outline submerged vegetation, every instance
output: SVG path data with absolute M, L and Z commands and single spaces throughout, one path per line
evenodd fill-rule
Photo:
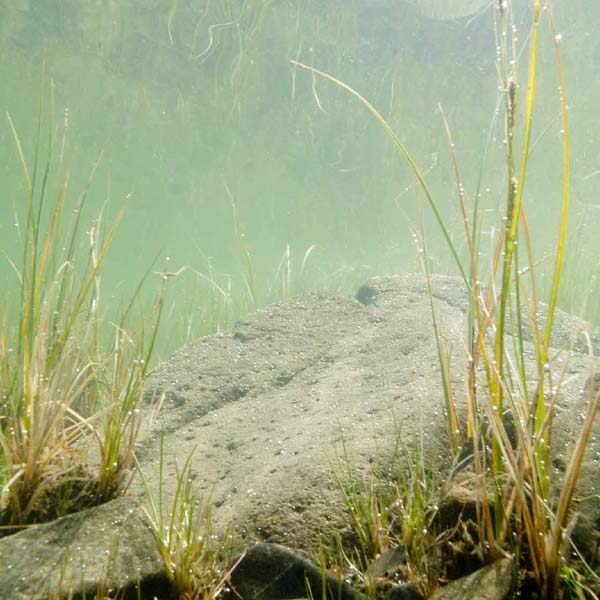
M 112 499 L 126 489 L 140 420 L 143 379 L 152 357 L 160 316 L 164 288 L 157 302 L 155 319 L 148 328 L 142 320 L 133 330 L 128 327 L 132 305 L 121 312 L 120 320 L 112 323 L 101 316 L 101 271 L 104 260 L 123 214 L 122 209 L 104 234 L 101 215 L 84 234 L 82 221 L 88 187 L 68 212 L 69 171 L 58 182 L 54 180 L 54 143 L 52 128 L 47 144 L 47 155 L 43 155 L 40 123 L 31 166 L 27 162 L 24 149 L 11 117 L 6 114 L 22 169 L 26 196 L 24 218 L 17 223 L 22 244 L 20 261 L 9 259 L 14 272 L 16 294 L 6 303 L 0 339 L 0 483 L 1 487 L 0 522 L 9 531 L 36 522 L 44 521 Z M 88 465 L 84 456 L 83 439 L 91 437 L 97 442 L 98 456 Z M 95 166 L 87 185 L 92 183 Z
M 191 470 L 192 450 L 180 471 L 176 466 L 176 482 L 174 495 L 170 503 L 166 502 L 163 487 L 164 483 L 163 468 L 164 464 L 163 439 L 161 435 L 160 449 L 158 490 L 153 490 L 147 482 L 140 465 L 136 462 L 150 508 L 144 510 L 148 519 L 171 586 L 177 597 L 184 598 L 215 598 L 221 594 L 231 573 L 243 558 L 243 552 L 234 562 L 232 537 L 228 532 L 218 535 L 213 531 L 211 519 L 211 505 L 209 499 L 199 499 L 195 490 Z
M 596 597 L 598 580 L 582 555 L 571 561 L 574 498 L 583 458 L 600 405 L 600 391 L 590 385 L 587 411 L 560 486 L 553 478 L 552 447 L 555 406 L 564 374 L 551 350 L 554 315 L 563 297 L 583 295 L 562 285 L 567 255 L 571 175 L 570 126 L 560 34 L 556 30 L 551 6 L 532 0 L 526 78 L 522 78 L 525 57 L 516 36 L 515 15 L 508 2 L 494 2 L 500 100 L 491 128 L 502 140 L 503 162 L 495 164 L 495 177 L 502 175 L 504 206 L 488 252 L 484 248 L 484 226 L 490 226 L 480 194 L 492 137 L 488 138 L 479 177 L 465 176 L 449 118 L 440 105 L 441 127 L 446 131 L 463 234 L 462 243 L 418 160 L 395 133 L 396 127 L 354 88 L 325 72 L 292 58 L 292 101 L 297 102 L 297 68 L 309 71 L 314 78 L 311 92 L 320 112 L 324 111 L 317 78 L 329 80 L 356 98 L 384 128 L 395 148 L 401 152 L 442 232 L 442 242 L 463 279 L 469 297 L 465 352 L 466 403 L 451 385 L 451 364 L 433 294 L 429 291 L 444 393 L 449 443 L 453 457 L 470 473 L 469 485 L 477 504 L 473 522 L 440 525 L 437 520 L 437 496 L 421 454 L 408 450 L 390 484 L 379 471 L 364 483 L 355 481 L 346 453 L 333 469 L 359 541 L 353 556 L 339 546 L 340 573 L 350 564 L 374 598 L 368 563 L 391 548 L 402 547 L 406 553 L 406 576 L 428 594 L 438 585 L 446 548 L 451 544 L 476 556 L 481 565 L 508 556 L 519 573 L 521 589 L 549 599 Z M 103 267 L 125 211 L 121 208 L 111 222 L 107 205 L 86 230 L 87 200 L 101 160 L 96 163 L 76 204 L 69 204 L 70 171 L 61 164 L 65 141 L 56 138 L 53 92 L 48 139 L 44 144 L 41 116 L 32 148 L 25 147 L 10 114 L 6 120 L 22 173 L 25 201 L 16 226 L 21 247 L 8 258 L 17 293 L 8 297 L 0 332 L 0 533 L 8 533 L 113 499 L 126 491 L 134 467 L 136 442 L 142 418 L 143 381 L 155 354 L 171 348 L 160 347 L 159 324 L 183 323 L 176 345 L 198 334 L 228 327 L 236 318 L 262 304 L 319 284 L 344 268 L 316 262 L 322 245 L 304 239 L 293 247 L 287 242 L 268 268 L 256 261 L 234 193 L 221 181 L 228 204 L 228 251 L 240 265 L 238 278 L 218 270 L 211 255 L 203 256 L 201 268 L 185 263 L 178 271 L 162 271 L 156 300 L 142 318 L 144 299 L 137 295 L 120 309 L 106 306 L 102 281 Z M 159 490 L 151 489 L 139 468 L 148 501 L 147 516 L 173 592 L 183 598 L 214 598 L 222 592 L 231 569 L 232 551 L 213 536 L 208 500 L 197 498 L 190 470 L 191 454 L 177 474 L 175 497 L 169 502 L 163 495 L 161 446 Z M 537 253 L 534 229 L 529 220 L 528 194 L 535 144 L 534 127 L 539 88 L 540 41 L 544 21 L 554 52 L 557 94 L 543 102 L 555 104 L 560 134 L 551 145 L 561 158 L 560 207 L 555 254 Z M 213 25 L 206 48 L 191 47 L 190 59 L 201 63 L 212 54 L 218 27 L 251 28 L 255 36 L 269 10 L 266 1 L 254 22 L 242 18 Z M 428 279 L 433 268 L 426 219 L 420 209 L 413 212 L 421 222 L 412 228 L 423 270 Z M 167 290 L 167 280 L 184 272 L 195 288 L 191 303 L 181 310 Z M 231 74 L 230 85 L 243 86 L 253 66 L 240 45 L 238 65 Z M 176 46 L 177 1 L 167 15 L 169 47 Z M 340 275 L 337 286 L 360 278 L 373 267 L 358 262 L 349 276 Z M 465 180 L 478 182 L 470 203 Z M 534 358 L 527 357 L 526 340 L 533 340 Z M 588 283 L 581 279 L 571 287 L 582 291 Z M 204 295 L 199 313 L 194 294 Z M 333 563 L 331 557 L 322 557 L 322 565 Z M 587 314 L 598 317 L 592 305 Z

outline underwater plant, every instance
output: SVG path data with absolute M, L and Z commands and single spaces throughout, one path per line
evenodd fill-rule
M 467 324 L 467 413 L 463 420 L 449 380 L 450 365 L 436 317 L 431 287 L 429 291 L 442 375 L 450 446 L 456 458 L 463 447 L 471 447 L 470 460 L 476 476 L 478 497 L 478 551 L 483 561 L 514 554 L 525 561 L 521 566 L 530 571 L 537 590 L 544 598 L 556 600 L 568 593 L 580 598 L 586 586 L 583 574 L 574 577 L 574 568 L 565 559 L 567 547 L 571 542 L 567 532 L 582 461 L 600 405 L 600 390 L 592 388 L 588 396 L 588 406 L 557 496 L 553 496 L 551 450 L 554 407 L 561 380 L 552 368 L 551 341 L 567 241 L 567 225 L 570 195 L 569 119 L 559 37 L 555 29 L 551 5 L 533 0 L 526 87 L 522 93 L 519 83 L 519 54 L 511 2 L 494 2 L 497 25 L 498 69 L 504 120 L 506 198 L 490 271 L 486 274 L 479 260 L 479 220 L 477 194 L 471 215 L 448 122 L 440 110 L 450 146 L 467 251 L 467 261 L 461 258 L 447 224 L 418 164 L 383 115 L 362 95 L 341 80 L 313 67 L 292 59 L 291 64 L 335 83 L 362 103 L 385 130 L 411 168 L 438 223 L 467 290 L 469 301 Z M 542 312 L 539 281 L 524 199 L 532 143 L 531 136 L 536 101 L 540 27 L 545 14 L 555 53 L 562 148 L 561 211 L 547 306 Z M 532 339 L 535 356 L 534 366 L 525 356 L 525 339 Z M 428 259 L 423 258 L 423 267 L 429 282 Z M 524 265 L 519 249 L 519 239 L 525 248 Z M 421 231 L 421 245 L 426 238 Z
M 187 457 L 180 471 L 176 464 L 176 484 L 174 494 L 169 502 L 165 496 L 163 471 L 164 463 L 163 436 L 161 434 L 159 457 L 158 489 L 151 488 L 137 459 L 136 466 L 141 478 L 149 508 L 143 508 L 148 520 L 164 565 L 167 577 L 177 597 L 192 600 L 218 597 L 228 580 L 232 572 L 244 558 L 243 552 L 228 569 L 224 566 L 232 563 L 232 535 L 217 536 L 213 531 L 210 499 L 200 498 L 194 488 L 191 463 L 194 449 Z M 225 542 L 221 544 L 221 536 Z
M 17 284 L 17 298 L 10 298 L 6 305 L 0 336 L 0 523 L 10 531 L 31 523 L 43 521 L 114 498 L 126 488 L 133 463 L 133 451 L 139 426 L 142 383 L 153 353 L 165 287 L 165 280 L 156 307 L 148 341 L 143 337 L 148 328 L 143 320 L 136 330 L 128 330 L 129 309 L 123 311 L 119 325 L 111 325 L 100 316 L 101 268 L 124 212 L 120 210 L 103 236 L 102 214 L 85 233 L 82 229 L 82 215 L 100 158 L 93 167 L 86 185 L 67 218 L 70 170 L 55 184 L 53 175 L 61 165 L 54 158 L 54 92 L 52 87 L 50 98 L 49 131 L 43 158 L 41 109 L 31 166 L 25 158 L 25 150 L 9 113 L 7 118 L 21 166 L 26 196 L 24 222 L 18 226 L 22 248 L 20 259 L 9 259 Z M 95 474 L 86 457 L 90 431 L 98 443 L 99 455 Z M 116 334 L 107 341 L 105 332 L 113 328 Z M 57 186 L 54 199 L 51 188 Z

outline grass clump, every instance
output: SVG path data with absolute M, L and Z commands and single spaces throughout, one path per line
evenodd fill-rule
M 384 478 L 378 469 L 359 479 L 353 471 L 351 460 L 344 440 L 342 446 L 342 454 L 332 466 L 332 470 L 337 486 L 341 493 L 346 507 L 351 516 L 353 529 L 357 537 L 361 556 L 359 560 L 369 560 L 379 555 L 390 547 L 390 519 L 388 498 L 383 495 Z
M 467 460 L 474 475 L 472 480 L 477 503 L 477 534 L 471 541 L 483 563 L 505 556 L 517 557 L 526 589 L 548 599 L 595 597 L 592 589 L 599 580 L 585 564 L 570 564 L 573 504 L 584 455 L 591 437 L 593 424 L 600 407 L 600 389 L 592 385 L 588 391 L 588 407 L 561 482 L 553 480 L 552 453 L 553 429 L 562 377 L 551 343 L 566 248 L 570 189 L 569 122 L 559 37 L 555 29 L 551 7 L 536 0 L 531 1 L 532 26 L 527 42 L 529 48 L 526 87 L 521 89 L 518 69 L 519 57 L 511 3 L 494 2 L 497 28 L 498 63 L 505 146 L 506 198 L 490 269 L 486 270 L 479 261 L 479 209 L 476 201 L 470 212 L 449 127 L 444 116 L 455 172 L 459 204 L 464 224 L 468 260 L 462 261 L 433 195 L 415 161 L 386 120 L 362 95 L 334 77 L 293 60 L 295 65 L 336 83 L 359 100 L 379 121 L 411 167 L 438 222 L 467 289 L 469 301 L 466 334 L 466 369 L 467 393 L 466 412 L 462 412 L 450 383 L 450 362 L 436 316 L 433 295 L 429 289 L 442 374 L 451 451 L 458 460 L 461 448 L 471 448 Z M 558 87 L 558 107 L 562 144 L 562 180 L 559 185 L 562 199 L 554 264 L 549 278 L 547 305 L 542 305 L 534 244 L 527 219 L 525 185 L 528 178 L 537 87 L 540 28 L 545 15 L 555 52 Z M 532 345 L 534 360 L 527 357 L 528 339 Z M 428 260 L 422 260 L 429 281 Z M 351 505 L 362 506 L 355 499 Z
M 176 484 L 173 497 L 169 500 L 165 496 L 163 486 L 164 482 L 163 471 L 164 463 L 163 438 L 161 435 L 158 490 L 153 491 L 137 461 L 136 465 L 141 477 L 149 507 L 144 509 L 165 567 L 165 572 L 176 597 L 185 600 L 214 599 L 221 593 L 227 582 L 231 573 L 243 558 L 243 553 L 230 568 L 226 570 L 225 565 L 231 564 L 233 549 L 230 535 L 215 536 L 212 529 L 210 500 L 199 498 L 194 488 L 191 466 L 193 450 L 188 456 L 180 471 L 176 464 Z
M 434 501 L 434 494 L 438 488 L 424 462 L 422 450 L 412 450 L 402 438 L 401 429 L 396 425 L 396 450 L 390 467 L 384 470 L 379 463 L 368 473 L 359 478 L 352 468 L 352 461 L 344 442 L 342 446 L 342 454 L 332 466 L 334 477 L 351 518 L 352 530 L 356 539 L 336 541 L 338 560 L 334 570 L 356 580 L 368 597 L 380 597 L 380 578 L 371 567 L 373 561 L 392 551 L 400 549 L 402 554 L 402 565 L 397 565 L 396 579 L 413 583 L 426 596 L 434 589 L 440 565 L 437 549 L 438 543 L 435 525 L 437 508 Z
M 144 323 L 134 331 L 127 331 L 128 311 L 124 311 L 113 338 L 106 342 L 105 324 L 100 315 L 101 268 L 123 214 L 122 208 L 104 233 L 101 215 L 85 233 L 82 229 L 82 216 L 97 164 L 93 168 L 87 184 L 68 215 L 69 169 L 56 186 L 55 196 L 53 172 L 59 167 L 53 156 L 53 127 L 47 140 L 46 156 L 42 157 L 42 120 L 40 116 L 31 166 L 26 160 L 25 151 L 11 117 L 6 114 L 22 170 L 25 192 L 25 215 L 17 228 L 22 246 L 20 259 L 9 259 L 17 284 L 16 297 L 8 298 L 0 332 L 0 522 L 10 531 L 27 524 L 48 520 L 113 498 L 124 490 L 132 463 L 134 445 L 139 425 L 142 382 L 152 355 L 163 295 L 158 301 L 150 339 L 144 339 Z M 84 450 L 90 431 L 98 442 L 99 458 L 87 465 Z

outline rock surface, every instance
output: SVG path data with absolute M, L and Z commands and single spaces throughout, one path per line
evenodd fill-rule
M 437 590 L 429 600 L 508 600 L 511 596 L 515 581 L 515 570 L 511 559 L 501 559 L 451 583 Z
M 109 588 L 129 589 L 135 598 L 138 583 L 143 580 L 143 589 L 157 591 L 168 589 L 162 560 L 156 548 L 153 536 L 144 517 L 136 505 L 125 497 L 106 504 L 64 517 L 53 522 L 27 529 L 17 534 L 0 539 L 0 598 L 14 600 L 37 598 L 46 600 L 62 590 L 67 591 L 72 588 L 95 599 L 95 591 L 99 583 L 106 583 Z
M 377 460 L 384 470 L 395 452 L 395 424 L 408 444 L 422 437 L 431 463 L 440 469 L 449 464 L 436 346 L 431 331 L 431 318 L 422 280 L 383 279 L 361 289 L 359 300 L 313 293 L 260 310 L 234 326 L 233 331 L 203 339 L 182 349 L 157 369 L 148 380 L 148 398 L 164 396 L 162 414 L 139 457 L 151 485 L 157 487 L 156 453 L 163 428 L 167 481 L 173 477 L 175 459 L 181 465 L 192 449 L 195 484 L 207 495 L 212 492 L 216 522 L 222 526 L 233 520 L 239 532 L 247 537 L 310 551 L 318 548 L 320 537 L 326 540 L 347 527 L 348 519 L 332 471 L 344 442 L 354 468 L 363 472 Z M 451 278 L 440 281 L 437 290 L 449 339 L 459 340 L 463 320 L 461 287 Z M 462 370 L 457 368 L 454 383 L 459 392 L 462 388 Z M 142 489 L 134 484 L 130 492 L 142 499 Z
M 349 585 L 332 576 L 327 576 L 323 581 L 322 569 L 281 545 L 260 543 L 247 550 L 242 560 L 233 573 L 230 580 L 231 598 L 251 598 L 257 600 L 281 600 L 307 597 L 309 593 L 315 598 L 335 598 L 339 600 L 359 600 L 359 595 Z
M 151 488 L 158 489 L 160 436 L 164 442 L 164 475 L 166 495 L 173 494 L 177 462 L 180 468 L 193 450 L 192 473 L 195 485 L 213 505 L 213 520 L 217 531 L 233 522 L 237 534 L 251 543 L 257 541 L 281 544 L 310 554 L 339 533 L 343 539 L 350 537 L 350 522 L 332 473 L 345 446 L 356 474 L 365 473 L 377 462 L 383 473 L 390 466 L 396 443 L 396 428 L 408 446 L 420 443 L 428 465 L 444 480 L 450 466 L 440 375 L 430 308 L 422 275 L 373 278 L 358 291 L 356 299 L 321 293 L 309 294 L 264 308 L 236 324 L 231 332 L 208 336 L 186 346 L 156 368 L 147 380 L 146 419 L 138 457 Z M 86 535 L 70 537 L 58 534 L 54 546 L 45 532 L 71 528 L 75 518 L 84 521 L 101 511 L 108 524 L 132 510 L 129 522 L 137 533 L 125 534 L 115 528 L 123 557 L 150 557 L 145 565 L 123 558 L 123 569 L 111 571 L 109 585 L 120 588 L 137 575 L 158 576 L 156 552 L 139 507 L 145 500 L 142 484 L 137 477 L 129 490 L 128 497 L 45 526 L 34 528 L 0 540 L 0 597 L 43 598 L 34 570 L 43 573 L 75 552 L 86 565 L 86 581 L 105 577 L 105 562 L 96 559 L 111 545 L 110 530 L 91 529 Z M 551 363 L 555 373 L 565 370 L 557 406 L 554 463 L 558 473 L 564 470 L 585 405 L 584 388 L 590 372 L 590 357 L 575 353 L 567 363 L 563 352 Z M 436 276 L 432 282 L 438 320 L 452 355 L 452 383 L 459 405 L 464 405 L 463 365 L 466 294 L 462 283 L 455 278 Z M 584 511 L 597 528 L 600 515 L 600 491 L 599 446 L 596 435 L 584 466 L 581 494 L 592 497 Z M 558 315 L 555 345 L 567 345 L 578 326 L 573 317 Z M 5 595 L 19 581 L 21 596 Z M 533 365 L 534 353 L 528 344 L 525 353 Z M 153 414 L 153 405 L 160 401 L 162 407 L 158 416 Z

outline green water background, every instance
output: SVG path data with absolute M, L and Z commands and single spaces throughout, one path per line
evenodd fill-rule
M 231 319 L 256 306 L 306 289 L 325 288 L 350 292 L 372 274 L 421 270 L 410 227 L 418 227 L 422 196 L 413 176 L 378 124 L 349 94 L 290 65 L 289 59 L 297 59 L 339 77 L 367 97 L 389 120 L 419 164 L 463 252 L 462 228 L 449 150 L 438 106 L 448 114 L 470 206 L 481 180 L 482 262 L 488 261 L 505 203 L 506 179 L 494 33 L 494 13 L 491 6 L 465 18 L 431 18 L 414 0 L 125 0 L 44 2 L 0 0 L 0 203 L 0 297 L 15 296 L 17 281 L 5 257 L 17 260 L 20 254 L 15 215 L 24 215 L 24 186 L 16 151 L 4 114 L 9 112 L 21 136 L 28 158 L 32 157 L 40 103 L 47 116 L 49 80 L 55 83 L 55 120 L 43 117 L 43 131 L 55 128 L 53 191 L 67 165 L 71 168 L 70 198 L 74 202 L 100 152 L 102 159 L 90 192 L 86 213 L 88 221 L 103 208 L 113 217 L 127 199 L 127 210 L 103 269 L 104 303 L 108 308 L 128 298 L 158 253 L 152 272 L 190 268 L 171 281 L 159 350 L 163 356 L 195 336 L 229 325 Z M 562 307 L 599 321 L 600 173 L 600 6 L 596 0 L 555 1 L 554 11 L 563 53 L 571 127 L 572 205 Z M 550 33 L 545 22 L 531 164 L 524 197 L 542 270 L 551 267 L 551 253 L 556 244 L 561 195 L 561 138 L 556 70 Z M 424 211 L 432 269 L 441 272 L 456 272 L 429 210 Z M 524 0 L 515 4 L 515 22 L 523 49 L 520 94 L 524 95 L 530 6 Z M 210 276 L 233 301 L 226 315 L 220 303 L 222 294 L 204 276 Z M 151 273 L 142 294 L 149 299 L 158 287 L 158 277 Z M 289 257 L 292 286 L 284 285 Z M 303 255 L 314 245 L 304 269 L 300 277 Z

